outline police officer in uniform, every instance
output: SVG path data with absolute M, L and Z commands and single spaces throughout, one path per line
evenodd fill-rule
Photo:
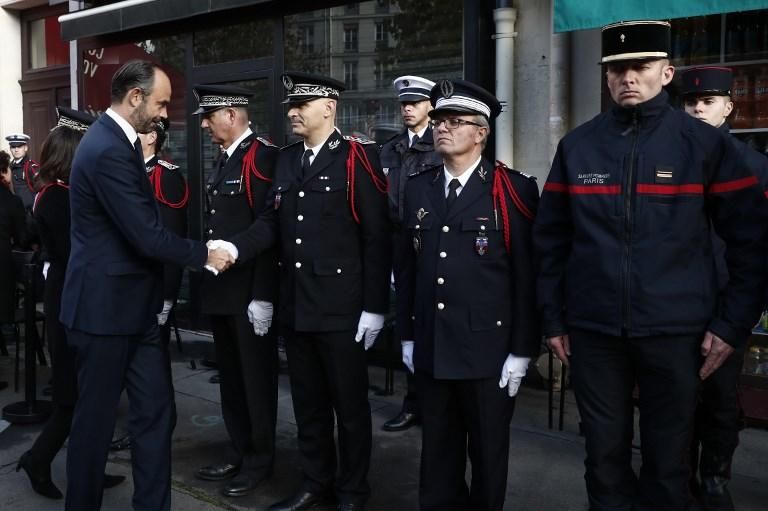
M 693 489 L 704 511 L 732 511 L 734 507 L 727 486 L 730 480 L 733 454 L 738 444 L 738 434 L 741 424 L 741 414 L 737 385 L 744 358 L 743 348 L 738 348 L 712 376 L 704 381 L 697 411 L 692 449 Z M 764 189 L 768 189 L 768 158 L 730 134 L 730 128 L 726 120 L 733 109 L 731 98 L 732 70 L 724 67 L 704 66 L 688 69 L 682 73 L 682 95 L 685 111 L 726 134 Z M 724 245 L 720 239 L 715 240 L 720 267 L 724 266 Z M 727 270 L 723 280 L 720 284 L 721 290 L 727 281 Z M 700 479 L 696 481 L 697 471 Z
M 282 251 L 280 320 L 287 330 L 286 349 L 304 478 L 300 491 L 269 508 L 273 510 L 305 510 L 337 497 L 339 511 L 363 510 L 370 490 L 367 481 L 371 448 L 371 416 L 367 393 L 368 379 L 365 350 L 370 347 L 381 329 L 387 309 L 391 264 L 391 233 L 387 207 L 386 182 L 374 144 L 341 135 L 335 127 L 337 104 L 344 84 L 333 79 L 294 72 L 283 76 L 292 131 L 303 140 L 282 149 L 277 161 L 272 194 L 266 210 L 249 230 L 232 239 L 241 262 L 281 241 Z M 338 465 L 334 437 L 334 415 L 338 427 L 339 449 Z
M 35 180 L 39 168 L 39 164 L 28 157 L 28 144 L 30 140 L 29 134 L 15 133 L 5 137 L 9 145 L 12 157 L 11 166 L 12 177 L 14 184 L 14 190 L 17 196 L 21 198 L 25 208 L 30 214 L 34 203 L 35 187 Z
M 232 497 L 245 496 L 271 474 L 274 461 L 277 399 L 277 348 L 275 328 L 270 326 L 278 291 L 278 261 L 276 248 L 271 248 L 250 261 L 238 263 L 222 275 L 204 275 L 201 289 L 202 311 L 210 316 L 221 383 L 222 414 L 236 455 L 198 469 L 197 476 L 202 479 L 218 481 L 234 478 L 223 487 L 222 494 Z M 193 114 L 201 116 L 200 126 L 209 134 L 212 143 L 221 145 L 223 151 L 206 184 L 206 220 L 205 235 L 207 239 L 228 237 L 246 229 L 262 209 L 273 181 L 274 164 L 279 148 L 252 132 L 249 125 L 248 106 L 252 91 L 228 86 L 198 85 L 193 88 L 199 107 Z
M 495 96 L 471 82 L 442 80 L 431 90 L 433 137 L 443 163 L 407 181 L 403 206 L 404 215 L 395 258 L 399 336 L 402 340 L 403 361 L 415 375 L 422 416 L 422 445 L 420 495 L 420 510 L 468 509 L 502 511 L 505 497 L 508 461 L 509 431 L 515 396 L 531 357 L 538 354 L 540 340 L 535 308 L 531 229 L 538 202 L 538 188 L 534 179 L 505 166 L 492 164 L 481 156 L 490 132 L 490 123 L 502 110 Z M 465 482 L 467 451 L 473 468 L 470 488 Z
M 679 511 L 687 508 L 689 497 L 689 443 L 701 380 L 706 380 L 748 336 L 762 309 L 764 295 L 766 200 L 758 183 L 726 134 L 671 107 L 663 87 L 671 82 L 675 69 L 670 65 L 671 27 L 667 21 L 634 21 L 612 24 L 602 29 L 603 53 L 608 90 L 614 103 L 610 109 L 569 133 L 560 141 L 542 197 L 534 228 L 534 241 L 538 263 L 538 297 L 545 339 L 560 359 L 572 367 L 571 373 L 586 442 L 586 484 L 591 510 Z M 727 246 L 726 261 L 731 280 L 720 294 L 711 235 L 712 226 Z M 639 388 L 640 433 L 643 460 L 639 476 L 631 469 L 635 385 Z
M 159 158 L 167 138 L 170 125 L 168 119 L 164 119 L 154 127 L 153 131 L 138 134 L 141 141 L 147 175 L 152 185 L 155 197 L 159 206 L 162 221 L 166 228 L 180 237 L 187 237 L 187 207 L 189 195 L 188 185 L 178 165 Z M 158 323 L 161 328 L 161 335 L 164 341 L 168 342 L 170 338 L 170 326 L 168 322 L 169 315 L 176 302 L 183 275 L 183 268 L 177 265 L 165 264 L 163 268 L 163 308 L 158 314 Z
M 390 216 L 395 229 L 399 229 L 403 217 L 402 208 L 402 200 L 407 180 L 441 163 L 441 157 L 434 152 L 432 130 L 430 126 L 428 114 L 432 107 L 428 97 L 435 82 L 416 76 L 401 76 L 394 80 L 393 85 L 398 94 L 401 113 L 405 127 L 403 132 L 393 137 L 382 146 L 380 155 L 383 171 L 387 175 L 390 212 Z M 414 379 L 411 373 L 407 371 L 407 394 L 404 399 L 400 413 L 383 424 L 382 430 L 387 431 L 399 431 L 407 429 L 419 422 L 418 403 Z

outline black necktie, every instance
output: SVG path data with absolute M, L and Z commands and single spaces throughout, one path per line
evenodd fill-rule
M 141 144 L 140 138 L 137 137 L 136 141 L 134 143 L 134 147 L 137 154 L 138 154 L 142 161 L 144 160 L 143 154 L 143 150 Z
M 411 140 L 411 144 L 410 147 L 414 147 L 420 139 L 418 135 L 414 135 Z
M 450 181 L 448 186 L 449 190 L 446 200 L 447 209 L 450 210 L 452 206 L 455 202 L 457 198 L 457 190 L 460 186 L 460 182 L 456 177 Z
M 221 156 L 219 162 L 219 168 L 220 170 L 224 168 L 227 162 L 229 157 L 228 152 L 224 151 Z
M 305 175 L 311 164 L 310 159 L 313 155 L 314 154 L 312 150 L 308 149 L 303 153 L 301 165 L 302 163 L 302 169 Z

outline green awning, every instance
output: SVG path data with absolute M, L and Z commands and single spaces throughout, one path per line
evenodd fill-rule
M 768 0 L 578 0 L 554 0 L 554 32 L 561 32 L 597 28 L 617 21 L 647 19 L 669 19 L 741 11 L 745 11 L 768 8 Z

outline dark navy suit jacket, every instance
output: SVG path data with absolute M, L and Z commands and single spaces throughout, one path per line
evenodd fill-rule
M 137 335 L 145 333 L 157 322 L 156 315 L 162 308 L 162 262 L 200 268 L 206 263 L 207 249 L 203 243 L 181 238 L 164 228 L 150 184 L 145 172 L 143 157 L 136 151 L 119 125 L 105 113 L 91 126 L 79 145 L 74 158 L 70 179 L 71 231 L 71 250 L 62 298 L 60 320 L 66 327 L 97 335 Z

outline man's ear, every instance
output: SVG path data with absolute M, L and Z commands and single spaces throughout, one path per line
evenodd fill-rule
M 131 89 L 128 93 L 128 97 L 130 106 L 134 108 L 139 107 L 137 106 L 143 102 L 144 96 L 142 89 L 136 88 Z

